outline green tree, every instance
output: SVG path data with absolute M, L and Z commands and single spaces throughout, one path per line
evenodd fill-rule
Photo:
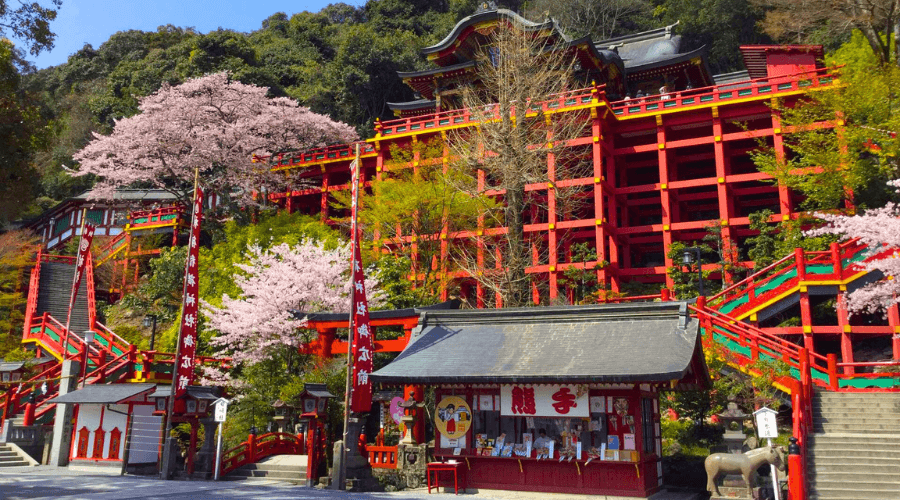
M 655 14 L 659 19 L 668 24 L 680 22 L 680 29 L 686 44 L 693 48 L 705 46 L 709 49 L 708 62 L 714 74 L 742 69 L 743 65 L 738 48 L 742 45 L 768 42 L 769 38 L 758 29 L 758 22 L 763 18 L 764 10 L 752 4 L 750 0 L 655 0 Z
M 384 247 L 405 257 L 411 265 L 405 273 L 413 288 L 417 305 L 433 303 L 450 284 L 444 270 L 452 267 L 449 253 L 441 251 L 447 244 L 447 238 L 439 237 L 475 227 L 484 206 L 494 206 L 494 201 L 483 196 L 472 197 L 455 188 L 449 177 L 456 173 L 449 169 L 445 175 L 445 165 L 442 161 L 444 146 L 440 139 L 429 142 L 416 142 L 409 149 L 391 145 L 391 159 L 386 165 L 386 171 L 381 180 L 374 179 L 371 184 L 371 193 L 361 193 L 359 218 L 365 232 L 365 239 L 371 241 L 377 234 Z M 344 209 L 350 208 L 350 192 L 335 193 L 336 207 Z
M 804 208 L 816 210 L 842 208 L 853 205 L 858 208 L 872 208 L 881 206 L 891 197 L 884 181 L 897 178 L 900 171 L 900 104 L 900 68 L 892 64 L 881 64 L 869 48 L 866 39 L 856 31 L 851 40 L 828 58 L 830 65 L 845 65 L 841 72 L 840 83 L 809 94 L 797 105 L 789 106 L 777 101 L 774 109 L 782 114 L 783 127 L 794 131 L 785 137 L 786 156 L 780 158 L 772 148 L 762 147 L 751 156 L 759 169 L 774 176 L 779 182 L 805 195 Z
M 56 35 L 50 30 L 50 22 L 56 19 L 57 13 L 62 4 L 62 0 L 50 0 L 46 5 L 36 1 L 30 2 L 19 2 L 18 6 L 11 5 L 8 0 L 0 0 L 0 34 L 9 35 L 23 41 L 32 55 L 38 55 L 41 51 L 53 48 Z
M 0 359 L 8 358 L 8 354 L 20 348 L 20 333 L 24 325 L 24 313 L 27 301 L 27 295 L 23 292 L 27 283 L 29 269 L 33 264 L 34 255 L 38 248 L 38 239 L 30 232 L 19 230 L 0 233 Z
M 755 236 L 747 238 L 746 242 L 748 246 L 747 254 L 749 259 L 754 262 L 753 272 L 758 271 L 768 266 L 781 257 L 776 252 L 778 245 L 778 229 L 769 222 L 773 212 L 769 209 L 749 214 L 750 224 L 750 229 L 759 233 Z

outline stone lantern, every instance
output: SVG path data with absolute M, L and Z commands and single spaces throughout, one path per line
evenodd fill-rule
M 746 439 L 746 436 L 743 430 L 743 422 L 752 416 L 745 413 L 740 409 L 735 401 L 731 395 L 725 411 L 717 416 L 724 425 L 725 431 L 723 438 L 726 444 L 729 453 L 741 454 L 743 451 L 742 447 Z

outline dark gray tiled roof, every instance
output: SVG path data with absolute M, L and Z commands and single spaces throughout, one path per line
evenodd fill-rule
M 460 300 L 456 299 L 452 299 L 447 301 L 432 305 L 413 308 L 386 310 L 380 310 L 370 311 L 370 320 L 401 318 L 414 316 L 424 311 L 458 309 L 461 304 Z M 301 319 L 306 318 L 311 321 L 341 321 L 349 318 L 349 313 L 306 313 L 302 311 L 292 310 L 291 313 L 295 319 Z
M 214 400 L 218 399 L 220 396 L 220 389 L 217 387 L 193 386 L 187 386 L 187 394 L 197 399 Z M 147 397 L 151 398 L 168 397 L 171 393 L 171 385 L 169 384 L 155 386 L 156 390 Z
M 410 342 L 392 363 L 372 374 L 372 381 L 383 383 L 465 383 L 615 382 L 666 381 L 683 378 L 699 347 L 699 324 L 687 314 L 687 303 L 667 302 L 617 305 L 579 306 L 488 310 L 432 311 L 423 314 Z
M 125 384 L 99 384 L 87 385 L 82 388 L 50 400 L 49 403 L 70 403 L 93 404 L 111 404 L 126 400 L 139 394 L 153 390 L 157 384 L 147 383 L 137 383 L 135 384 L 127 383 Z
M 328 391 L 325 384 L 321 383 L 306 383 L 304 388 L 305 392 L 314 397 L 321 398 L 335 398 L 336 396 Z

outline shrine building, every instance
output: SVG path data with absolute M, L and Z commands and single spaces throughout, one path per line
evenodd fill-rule
M 373 382 L 387 388 L 416 384 L 435 388 L 435 457 L 443 461 L 441 471 L 455 466 L 455 482 L 446 477 L 438 483 L 471 488 L 605 495 L 645 498 L 659 491 L 663 484 L 659 391 L 706 389 L 710 384 L 699 335 L 699 320 L 690 316 L 686 302 L 653 303 L 480 310 L 435 310 L 423 312 L 406 348 L 390 363 L 371 375 Z
M 714 226 L 729 249 L 739 250 L 737 267 L 753 268 L 746 253 L 750 213 L 771 209 L 771 223 L 798 218 L 799 194 L 775 183 L 755 166 L 748 154 L 764 143 L 781 156 L 790 155 L 783 142 L 783 131 L 775 102 L 790 106 L 810 90 L 835 84 L 836 72 L 823 66 L 821 46 L 742 46 L 745 71 L 713 76 L 706 62 L 706 47 L 685 47 L 676 25 L 596 42 L 589 37 L 571 39 L 552 18 L 534 23 L 509 10 L 486 7 L 463 19 L 438 43 L 421 51 L 433 69 L 397 74 L 418 96 L 410 102 L 388 103 L 398 119 L 375 123 L 375 136 L 358 143 L 269 157 L 271 168 L 301 177 L 296 189 L 269 194 L 270 201 L 288 211 L 316 215 L 330 223 L 348 214 L 331 206 L 335 192 L 349 189 L 351 164 L 358 144 L 364 182 L 387 179 L 398 169 L 414 169 L 425 162 L 453 162 L 447 142 L 448 132 L 478 126 L 476 115 L 461 108 L 460 87 L 480 84 L 477 54 L 500 24 L 512 25 L 524 33 L 542 33 L 557 52 L 577 60 L 572 90 L 539 104 L 548 115 L 589 120 L 582 137 L 555 145 L 590 167 L 574 178 L 557 177 L 553 153 L 548 153 L 547 181 L 526 185 L 526 190 L 537 203 L 523 215 L 526 237 L 536 250 L 527 271 L 534 279 L 533 302 L 547 305 L 571 296 L 572 291 L 559 280 L 570 266 L 596 269 L 598 281 L 610 291 L 619 291 L 625 282 L 638 282 L 654 289 L 673 286 L 665 270 L 677 264 L 667 254 L 674 243 L 694 244 Z M 479 259 L 492 252 L 493 236 L 504 229 L 479 226 L 431 235 L 410 234 L 378 239 L 377 248 L 415 247 L 416 238 L 441 239 L 441 260 L 417 266 L 436 265 L 463 299 L 476 306 L 500 305 L 501 300 L 469 275 L 453 268 L 447 253 L 456 245 L 476 247 Z M 569 187 L 581 202 L 576 210 L 558 210 L 556 188 Z M 423 158 L 414 145 L 444 141 L 442 158 Z M 588 244 L 594 259 L 584 263 L 572 257 L 575 244 Z M 410 150 L 411 162 L 392 157 L 392 149 Z M 703 266 L 718 276 L 718 264 L 708 263 Z M 488 192 L 501 201 L 502 192 Z

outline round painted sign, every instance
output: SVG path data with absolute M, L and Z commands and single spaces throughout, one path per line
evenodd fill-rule
M 404 414 L 404 409 L 399 406 L 404 400 L 400 397 L 395 397 L 390 401 L 389 412 L 392 419 L 395 423 L 400 424 L 402 417 Z
M 437 431 L 449 439 L 457 439 L 465 436 L 472 423 L 472 414 L 469 406 L 464 399 L 456 396 L 449 396 L 443 398 L 437 405 L 435 416 L 435 424 Z

